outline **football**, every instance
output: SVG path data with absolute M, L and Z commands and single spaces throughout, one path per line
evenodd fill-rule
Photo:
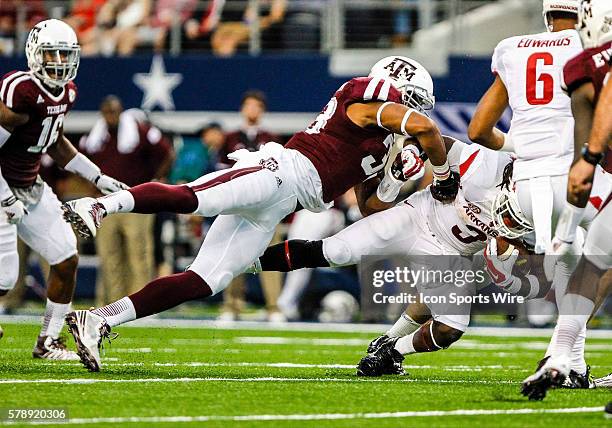
M 496 237 L 497 248 L 497 252 L 499 260 L 504 260 L 508 259 L 514 250 L 518 248 L 519 256 L 515 264 L 515 269 L 517 269 L 519 274 L 526 274 L 531 271 L 532 261 L 529 255 L 532 254 L 523 243 L 516 240 L 510 240 L 503 237 Z

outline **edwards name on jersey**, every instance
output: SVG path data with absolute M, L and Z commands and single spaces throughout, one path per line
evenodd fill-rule
M 56 142 L 63 125 L 65 115 L 69 112 L 75 101 L 77 94 L 76 85 L 72 82 L 68 82 L 56 96 L 51 92 L 30 72 L 14 71 L 5 75 L 0 82 L 0 98 L 5 105 L 16 113 L 23 113 L 28 115 L 29 119 L 27 123 L 15 129 L 8 141 L 0 149 L 0 167 L 2 175 L 10 186 L 24 188 L 34 184 L 40 168 L 41 157 L 48 147 Z
M 567 61 L 583 50 L 578 32 L 572 29 L 563 31 L 511 37 L 500 42 L 495 49 L 492 61 L 492 72 L 500 77 L 506 87 L 513 116 L 508 137 L 514 144 L 517 160 L 514 167 L 514 181 L 547 175 L 552 176 L 566 174 L 573 159 L 573 118 L 570 106 L 570 99 L 562 90 L 560 81 L 563 68 Z

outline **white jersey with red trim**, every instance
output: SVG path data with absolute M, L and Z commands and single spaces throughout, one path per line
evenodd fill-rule
M 513 115 L 508 137 L 514 145 L 517 157 L 514 169 L 514 179 L 519 180 L 542 176 L 550 176 L 567 174 L 573 158 L 573 131 L 574 125 L 569 98 L 563 91 L 561 86 L 563 66 L 573 57 L 582 52 L 582 45 L 577 31 L 573 30 L 511 37 L 500 42 L 495 49 L 492 60 L 492 72 L 500 77 L 506 87 Z
M 422 191 L 408 198 L 405 203 L 413 206 L 421 211 L 422 217 L 427 224 L 425 229 L 430 231 L 433 236 L 445 247 L 452 252 L 456 252 L 463 255 L 472 255 L 483 249 L 489 238 L 498 237 L 498 232 L 494 230 L 490 210 L 492 204 L 499 190 L 499 185 L 502 181 L 504 169 L 512 160 L 510 153 L 494 151 L 475 144 L 469 145 L 456 140 L 448 154 L 448 158 L 451 169 L 459 171 L 461 176 L 461 186 L 455 201 L 450 204 L 444 204 L 430 197 L 429 190 Z

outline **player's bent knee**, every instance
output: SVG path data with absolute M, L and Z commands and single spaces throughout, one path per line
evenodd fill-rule
M 338 238 L 331 237 L 323 240 L 323 250 L 325 257 L 330 264 L 331 265 L 339 266 L 346 265 L 353 261 L 352 258 L 352 252 L 350 246 L 344 241 Z
M 433 327 L 433 332 L 436 343 L 441 348 L 445 349 L 451 346 L 455 342 L 459 340 L 463 336 L 463 331 L 457 329 L 440 322 L 434 320 Z

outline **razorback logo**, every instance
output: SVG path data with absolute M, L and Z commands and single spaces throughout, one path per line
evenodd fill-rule
M 414 77 L 416 70 L 416 66 L 409 62 L 401 58 L 395 57 L 389 64 L 384 67 L 385 70 L 390 70 L 389 78 L 390 77 L 397 80 L 400 79 L 404 79 L 410 81 Z

